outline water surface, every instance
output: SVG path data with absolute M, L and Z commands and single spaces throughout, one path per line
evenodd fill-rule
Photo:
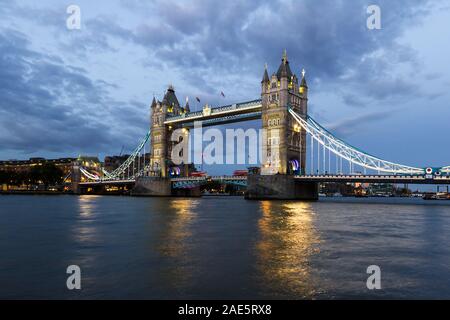
M 94 196 L 16 196 L 0 196 L 0 298 L 75 299 L 103 298 L 182 299 L 259 299 L 414 298 L 450 298 L 450 202 L 433 201 L 427 202 L 420 199 L 357 199 L 345 198 L 323 199 L 318 202 L 276 201 L 247 201 L 238 197 L 207 197 L 195 199 Z M 82 291 L 69 291 L 66 287 L 66 267 L 73 264 L 80 266 L 82 271 Z M 382 291 L 369 291 L 366 286 L 366 270 L 369 265 L 380 265 L 382 276 Z

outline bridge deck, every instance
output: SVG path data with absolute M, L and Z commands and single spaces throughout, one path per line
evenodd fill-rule
M 247 176 L 205 176 L 201 177 L 184 177 L 172 178 L 171 180 L 172 182 L 185 181 L 202 181 L 211 180 L 215 181 L 226 180 L 247 180 Z
M 432 178 L 428 178 L 424 176 L 416 175 L 307 175 L 303 176 L 295 176 L 295 179 L 302 181 L 311 182 L 317 182 L 321 183 L 332 182 L 351 183 L 355 182 L 364 183 L 387 183 L 410 184 L 450 184 L 450 176 L 436 176 Z
M 294 178 L 299 181 L 325 183 L 329 182 L 352 183 L 387 183 L 410 184 L 450 184 L 450 176 L 435 176 L 431 179 L 424 176 L 416 175 L 305 175 L 303 176 L 295 176 Z M 247 176 L 205 176 L 203 177 L 185 177 L 171 178 L 171 182 L 189 182 L 212 181 L 247 181 Z M 100 180 L 102 181 L 83 182 L 79 184 L 87 186 L 89 185 L 110 184 L 131 184 L 135 182 L 135 180 Z
M 198 121 L 205 121 L 206 123 L 217 124 L 255 119 L 259 118 L 261 115 L 262 104 L 261 100 L 253 100 L 247 102 L 213 108 L 203 109 L 203 111 L 192 112 L 176 116 L 168 117 L 164 123 L 165 125 L 176 124 L 183 124 Z M 223 119 L 220 121 L 217 119 Z
M 128 180 L 104 180 L 94 181 L 80 182 L 79 185 L 82 186 L 92 186 L 106 184 L 110 185 L 131 184 L 135 183 L 135 181 L 134 179 L 130 179 Z

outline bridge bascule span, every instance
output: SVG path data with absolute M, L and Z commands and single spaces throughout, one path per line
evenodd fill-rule
M 109 171 L 105 168 L 94 171 L 79 164 L 79 174 L 82 178 L 77 183 L 82 185 L 138 184 L 140 180 L 146 179 L 148 185 L 154 179 L 161 186 L 162 181 L 172 189 L 191 188 L 210 181 L 219 181 L 247 187 L 253 198 L 302 198 L 301 193 L 315 194 L 317 183 L 330 182 L 414 183 L 419 184 L 448 184 L 450 180 L 450 166 L 438 167 L 416 167 L 392 162 L 372 155 L 345 142 L 323 127 L 308 114 L 308 89 L 304 71 L 300 80 L 291 70 L 286 54 L 284 54 L 279 69 L 270 76 L 266 67 L 261 84 L 261 98 L 245 102 L 216 107 L 205 105 L 201 111 L 191 112 L 188 102 L 182 107 L 179 102 L 171 85 L 166 92 L 162 101 L 158 101 L 154 98 L 150 108 L 150 128 L 127 159 L 117 168 Z M 170 138 L 175 129 L 182 129 L 185 134 L 181 140 L 190 139 L 190 129 L 197 123 L 208 126 L 245 121 L 261 118 L 266 140 L 261 142 L 264 149 L 258 177 L 251 175 L 243 177 L 228 176 L 212 176 L 196 177 L 191 175 L 196 168 L 190 164 L 174 165 L 170 156 L 175 143 Z

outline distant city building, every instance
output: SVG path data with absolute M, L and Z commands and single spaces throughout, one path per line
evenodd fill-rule
M 112 171 L 116 169 L 125 162 L 130 155 L 126 154 L 128 155 L 110 156 L 106 156 L 104 159 L 104 166 L 107 171 Z
M 80 155 L 76 160 L 78 163 L 87 168 L 100 168 L 102 163 L 100 161 L 97 156 L 90 156 Z
M 396 189 L 394 185 L 393 184 L 385 183 L 373 183 L 375 184 L 371 184 L 369 190 L 371 195 L 377 196 L 381 196 L 390 195 L 394 194 Z
M 59 168 L 67 175 L 71 170 L 73 162 L 77 160 L 76 158 L 65 158 L 51 159 L 39 158 L 35 157 L 28 160 L 12 160 L 0 161 L 0 170 L 8 172 L 20 173 L 29 172 L 32 167 L 45 164 L 52 164 Z
M 73 163 L 78 159 L 74 158 L 61 158 L 55 159 L 35 158 L 31 158 L 28 160 L 12 160 L 0 161 L 0 189 L 2 192 L 14 190 L 42 191 L 46 189 L 51 191 L 58 190 L 52 186 L 68 180 L 72 171 Z
M 106 156 L 104 159 L 104 169 L 110 172 L 115 170 L 121 166 L 130 156 L 130 155 L 126 154 L 128 155 L 110 156 Z M 140 154 L 140 156 L 135 158 L 135 164 L 136 168 L 144 168 L 144 166 L 148 165 L 150 160 L 150 153 L 146 153 L 144 154 Z

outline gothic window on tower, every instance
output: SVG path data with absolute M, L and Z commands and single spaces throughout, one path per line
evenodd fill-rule
M 276 137 L 272 137 L 268 139 L 268 143 L 269 147 L 271 145 L 277 146 L 279 142 L 279 139 Z

